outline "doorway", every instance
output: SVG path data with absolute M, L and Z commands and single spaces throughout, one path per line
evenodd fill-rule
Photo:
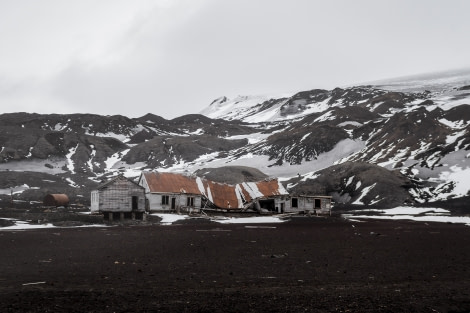
M 171 209 L 174 210 L 176 209 L 176 198 L 171 198 Z
M 132 196 L 132 210 L 134 211 L 138 210 L 138 196 Z
M 275 211 L 275 203 L 274 199 L 266 199 L 264 200 L 259 200 L 260 208 L 268 211 Z

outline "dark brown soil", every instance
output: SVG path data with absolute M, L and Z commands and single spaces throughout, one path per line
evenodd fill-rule
M 170 226 L 127 226 L 16 231 L 0 231 L 0 312 L 458 312 L 470 312 L 470 227 L 461 225 L 386 221 L 348 222 L 335 218 L 310 218 L 304 217 L 283 224 L 243 225 L 224 225 L 201 221 Z

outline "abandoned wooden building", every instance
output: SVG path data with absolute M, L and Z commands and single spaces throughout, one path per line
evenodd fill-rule
M 143 172 L 137 183 L 122 176 L 118 176 L 111 180 L 99 186 L 91 194 L 91 211 L 102 213 L 105 219 L 111 220 L 128 218 L 137 219 L 145 218 L 145 212 L 174 212 L 197 213 L 203 210 L 211 211 L 238 212 L 250 211 L 261 213 L 302 213 L 325 214 L 331 213 L 331 197 L 327 196 L 297 195 L 292 196 L 277 179 L 268 179 L 256 182 L 248 182 L 232 185 L 224 183 L 220 183 L 194 176 L 189 176 L 181 174 L 164 172 Z
M 163 172 L 143 172 L 140 177 L 138 183 L 145 190 L 146 204 L 147 210 L 151 212 L 158 211 L 184 211 L 188 212 L 199 211 L 201 207 L 201 195 L 196 178 L 178 174 Z
M 91 192 L 91 212 L 102 213 L 107 220 L 140 219 L 145 219 L 145 189 L 133 181 L 121 175 L 120 175 L 100 185 L 96 189 Z
M 317 214 L 331 214 L 332 202 L 332 196 L 321 196 L 299 195 L 292 195 L 289 202 L 290 206 L 289 210 L 286 212 L 299 212 Z
M 271 179 L 255 182 L 249 182 L 233 185 L 215 182 L 198 177 L 172 173 L 145 172 L 140 175 L 139 184 L 144 187 L 147 201 L 147 210 L 151 212 L 162 211 L 195 212 L 202 210 L 243 211 L 251 210 L 263 213 L 271 213 L 298 212 L 305 210 L 308 205 L 308 201 L 294 202 L 294 207 L 288 192 L 277 179 Z M 313 204 L 309 209 L 314 212 Z

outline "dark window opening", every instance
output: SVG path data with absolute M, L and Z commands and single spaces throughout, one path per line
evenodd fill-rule
M 321 208 L 321 199 L 315 199 L 315 204 L 314 208 Z
M 291 201 L 291 205 L 293 208 L 297 208 L 298 206 L 298 199 L 296 198 L 292 198 Z
M 187 197 L 187 206 L 189 207 L 193 207 L 194 205 L 194 197 Z
M 168 205 L 169 203 L 169 196 L 167 195 L 163 195 L 162 198 L 162 205 Z
M 132 210 L 138 210 L 138 196 L 132 196 Z

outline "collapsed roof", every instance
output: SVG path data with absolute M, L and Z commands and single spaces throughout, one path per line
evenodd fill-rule
M 170 193 L 177 194 L 182 193 L 187 194 L 200 195 L 217 207 L 223 209 L 241 209 L 245 208 L 257 199 L 264 199 L 279 196 L 286 196 L 290 194 L 277 179 L 268 179 L 256 182 L 247 182 L 233 185 L 220 183 L 194 176 L 187 176 L 175 173 L 159 172 L 143 172 L 140 180 L 145 179 L 148 189 L 147 191 L 151 193 Z

